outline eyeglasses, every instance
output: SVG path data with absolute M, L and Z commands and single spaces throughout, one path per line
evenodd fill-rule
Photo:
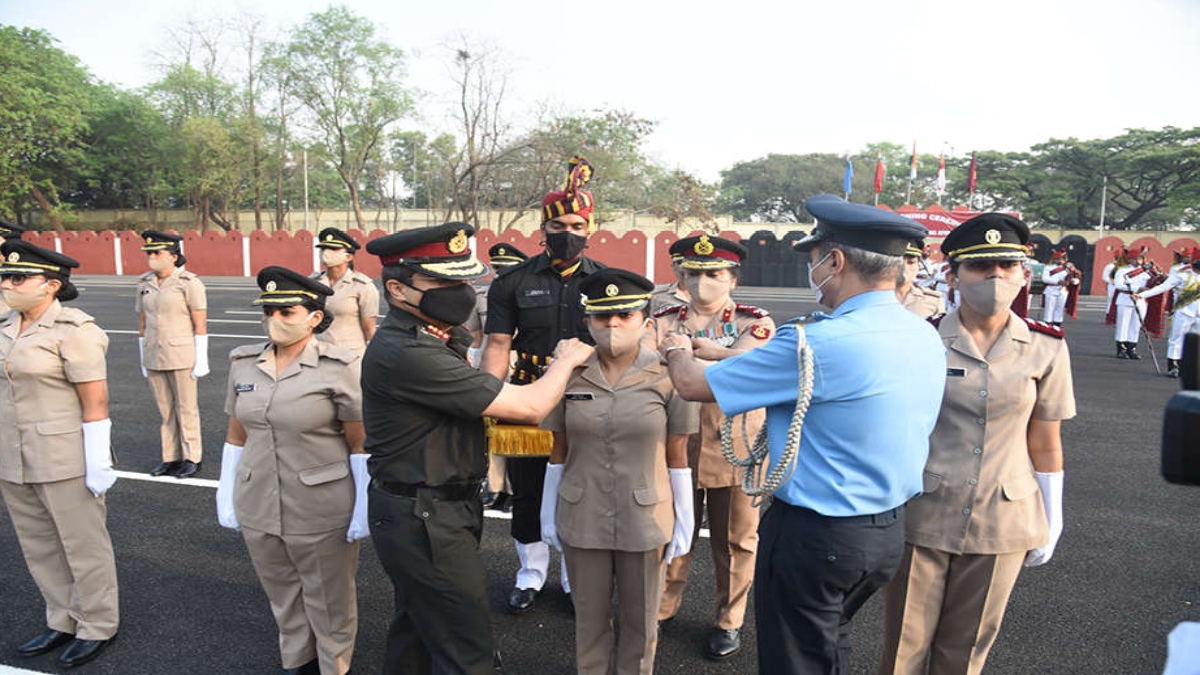
M 26 282 L 29 279 L 43 275 L 35 274 L 0 274 L 0 282 L 8 282 L 14 286 L 19 286 Z

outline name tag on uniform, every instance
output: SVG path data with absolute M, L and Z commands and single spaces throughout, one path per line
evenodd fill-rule
M 596 396 L 591 392 L 566 392 L 564 395 L 564 399 L 568 401 L 581 401 L 594 400 Z
M 546 289 L 527 289 L 523 292 L 525 297 L 532 297 L 536 296 L 549 295 L 550 291 Z
M 946 373 L 947 377 L 965 377 L 966 371 L 962 368 L 947 368 Z
M 255 390 L 255 385 L 251 383 L 249 384 L 235 384 L 235 393 L 241 393 L 250 392 Z

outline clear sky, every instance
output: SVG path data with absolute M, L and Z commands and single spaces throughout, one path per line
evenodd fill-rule
M 530 0 L 346 0 L 345 6 L 376 23 L 387 40 L 409 54 L 409 84 L 429 93 L 422 106 L 425 127 L 443 122 L 448 92 L 448 45 L 462 38 L 497 49 L 510 73 L 508 107 L 517 124 L 526 123 L 540 104 L 565 112 L 618 106 L 660 123 L 648 145 L 655 160 L 715 181 L 723 168 L 770 153 L 853 152 L 876 140 L 918 145 L 920 153 L 966 155 L 975 149 L 1020 150 L 1050 138 L 1097 138 L 1120 134 L 1125 128 L 1200 127 L 1200 88 L 1194 82 L 1200 66 L 1200 3 L 1196 0 L 862 0 L 741 0 L 734 2 L 611 0 L 600 3 Z M 169 49 L 168 29 L 181 29 L 189 19 L 235 18 L 244 13 L 260 17 L 276 36 L 330 4 L 324 0 L 0 0 L 0 23 L 45 28 L 100 79 L 131 88 L 157 79 L 156 54 Z

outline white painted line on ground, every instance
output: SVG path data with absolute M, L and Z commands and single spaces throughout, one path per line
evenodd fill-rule
M 37 671 L 22 669 L 4 665 L 0 665 L 0 675 L 43 675 L 44 671 Z

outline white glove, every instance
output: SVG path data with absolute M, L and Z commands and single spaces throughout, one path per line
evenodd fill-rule
M 349 455 L 349 461 L 355 487 L 355 500 L 350 522 L 345 539 L 351 543 L 370 536 L 368 520 L 368 499 L 367 494 L 370 478 L 367 467 L 367 461 L 371 455 L 358 453 Z
M 111 440 L 111 419 L 105 419 L 97 421 L 82 423 L 84 445 L 86 474 L 85 483 L 88 489 L 97 497 L 104 495 L 116 481 L 117 477 L 112 465 Z
M 666 548 L 665 557 L 665 563 L 669 564 L 675 558 L 688 554 L 692 547 L 695 524 L 694 503 L 695 496 L 692 481 L 692 472 L 690 468 L 669 468 L 669 474 L 674 503 L 675 523 L 672 537 Z
M 144 348 L 145 338 L 140 336 L 138 337 L 139 355 L 139 360 L 142 377 L 147 379 L 148 375 L 144 360 Z
M 195 364 L 191 374 L 193 379 L 198 379 L 203 377 L 210 373 L 208 354 L 208 334 L 194 336 L 195 360 Z
M 556 521 L 559 486 L 561 482 L 564 464 L 548 464 L 546 468 L 542 497 L 540 516 L 540 525 L 542 541 L 561 552 L 562 545 L 558 535 Z
M 1034 475 L 1041 489 L 1043 503 L 1048 523 L 1049 537 L 1047 544 L 1029 551 L 1024 562 L 1024 567 L 1035 567 L 1049 562 L 1053 555 L 1055 548 L 1064 528 L 1062 507 L 1063 485 L 1063 471 L 1052 473 L 1035 472 Z
M 227 442 L 223 445 L 220 477 L 216 496 L 217 516 L 219 524 L 223 527 L 240 531 L 240 525 L 237 519 L 234 503 L 234 492 L 237 473 L 237 468 L 243 453 L 244 447 L 231 444 Z

